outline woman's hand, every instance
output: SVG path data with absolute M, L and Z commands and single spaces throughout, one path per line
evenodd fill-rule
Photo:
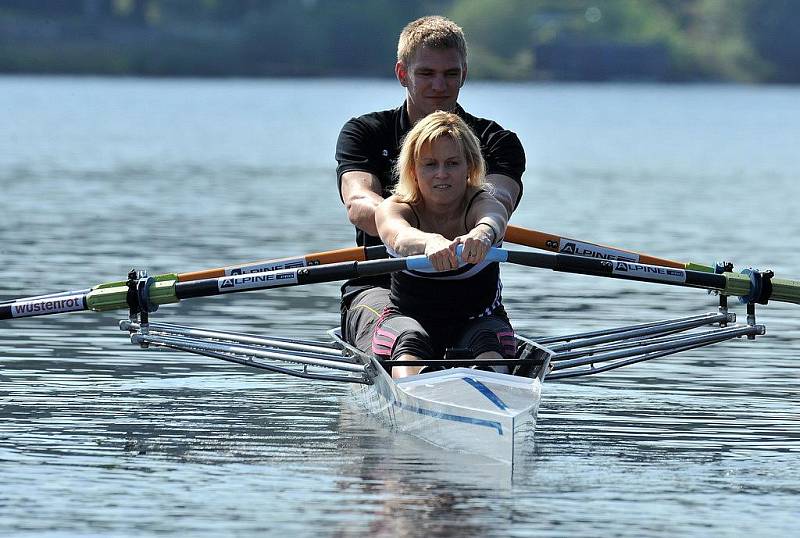
M 492 245 L 493 237 L 493 232 L 491 228 L 485 225 L 480 225 L 475 227 L 465 235 L 457 237 L 455 241 L 463 245 L 462 258 L 466 263 L 475 264 L 482 262 Z
M 458 243 L 447 239 L 439 234 L 432 234 L 426 242 L 425 249 L 425 255 L 431 263 L 436 271 L 448 271 L 458 268 L 458 261 L 455 252 L 455 248 Z

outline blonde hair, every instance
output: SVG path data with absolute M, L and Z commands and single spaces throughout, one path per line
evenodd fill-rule
M 399 181 L 394 188 L 393 193 L 399 202 L 416 203 L 420 200 L 420 191 L 416 179 L 415 165 L 424 147 L 443 137 L 449 137 L 459 146 L 466 160 L 468 170 L 467 185 L 476 188 L 483 188 L 485 176 L 485 163 L 481 153 L 479 141 L 472 131 L 459 116 L 453 113 L 441 111 L 436 111 L 419 121 L 405 136 L 395 170 Z
M 467 45 L 462 28 L 447 18 L 440 16 L 426 16 L 413 21 L 406 25 L 399 37 L 397 53 L 397 60 L 408 66 L 419 49 L 423 47 L 434 49 L 456 49 L 461 58 L 462 64 L 466 67 L 467 53 Z

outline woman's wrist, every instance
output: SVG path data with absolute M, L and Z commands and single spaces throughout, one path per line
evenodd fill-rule
M 491 224 L 487 222 L 483 221 L 484 222 L 479 222 L 476 226 L 480 226 L 482 225 L 488 228 L 488 229 L 491 233 L 491 237 L 490 244 L 493 245 L 496 241 L 498 238 L 497 230 L 495 230 L 494 226 Z

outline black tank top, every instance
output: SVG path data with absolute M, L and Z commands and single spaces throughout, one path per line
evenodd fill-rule
M 393 273 L 391 278 L 390 299 L 393 305 L 402 313 L 415 318 L 440 319 L 468 319 L 490 314 L 501 304 L 501 291 L 502 287 L 499 276 L 499 263 L 489 263 L 484 261 L 480 265 L 468 264 L 452 271 L 440 272 L 402 271 Z M 479 191 L 470 200 L 465 211 L 464 234 L 467 230 L 466 215 L 475 199 L 486 191 Z M 418 226 L 420 217 L 414 212 Z M 391 255 L 395 256 L 391 249 L 387 249 Z

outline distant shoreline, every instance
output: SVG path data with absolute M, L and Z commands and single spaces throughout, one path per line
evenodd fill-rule
M 27 0 L 0 0 L 0 74 L 124 76 L 182 78 L 305 78 L 392 79 L 398 34 L 408 21 L 433 9 L 426 0 L 406 0 L 402 2 L 336 2 L 329 0 L 262 2 L 243 0 L 219 2 L 169 2 L 165 0 L 99 0 L 31 2 Z M 567 2 L 549 1 L 532 3 L 487 2 L 465 10 L 461 0 L 441 0 L 439 9 L 463 27 L 469 39 L 469 79 L 530 83 L 546 82 L 800 84 L 800 32 L 800 13 L 791 2 L 752 0 L 727 5 L 723 11 L 714 2 Z
M 305 75 L 301 76 L 275 75 L 260 75 L 244 76 L 238 75 L 162 74 L 156 75 L 142 74 L 47 72 L 0 72 L 0 78 L 62 78 L 89 79 L 96 78 L 114 80 L 136 79 L 147 80 L 168 80 L 173 81 L 188 80 L 215 81 L 231 80 L 252 81 L 265 81 L 269 80 L 282 81 L 300 80 L 307 81 L 315 80 L 326 81 L 342 80 L 347 81 L 359 80 L 381 82 L 392 82 L 396 80 L 394 77 L 333 75 Z M 556 85 L 565 86 L 663 86 L 688 87 L 692 86 L 747 87 L 757 86 L 762 87 L 797 87 L 798 84 L 775 82 L 746 82 L 726 80 L 659 81 L 655 80 L 635 80 L 629 79 L 594 81 L 588 80 L 530 80 L 483 78 L 470 77 L 471 84 L 496 83 L 519 85 L 548 86 Z

